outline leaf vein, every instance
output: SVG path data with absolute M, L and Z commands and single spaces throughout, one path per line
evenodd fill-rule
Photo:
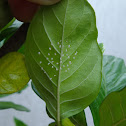
M 32 33 L 33 39 L 36 45 L 40 51 L 41 53 L 45 58 L 49 63 L 50 61 L 50 65 L 51 63 L 53 67 L 54 66 L 56 70 L 56 68 L 59 69 L 54 65 L 56 64 L 54 64 L 49 60 L 47 59 L 46 54 L 45 56 L 42 50 L 41 50 L 36 42 L 35 36 L 34 35 L 32 31 Z
M 45 84 L 42 84 L 42 83 L 37 76 L 35 76 L 34 71 L 31 66 L 32 73 L 33 71 L 34 77 L 37 79 L 35 80 L 39 80 L 38 81 L 43 87 L 45 89 L 53 96 L 55 100 L 57 100 L 55 94 L 54 96 L 53 92 L 51 92 L 48 88 L 43 85 Z
M 91 47 L 90 47 L 87 55 L 81 65 L 74 71 L 73 72 L 72 74 L 63 80 L 60 82 L 62 82 L 69 78 L 82 66 L 85 62 L 87 58 L 92 47 L 92 45 L 91 43 Z
M 97 63 L 96 63 L 93 68 L 92 70 L 87 76 L 80 84 L 73 88 L 62 93 L 61 95 L 70 91 L 79 87 L 82 83 L 86 81 L 90 75 L 94 70 L 95 67 Z M 68 100 L 61 102 L 61 104 L 68 101 L 78 100 L 84 98 L 83 96 L 82 98 L 72 99 L 73 100 Z M 86 95 L 85 97 L 89 95 L 90 94 Z M 98 61 L 97 60 L 97 62 L 98 62 Z M 92 93 L 92 92 L 91 91 L 91 93 Z
M 63 25 L 58 17 L 55 13 L 54 9 L 52 7 L 52 10 L 55 16 L 59 23 L 63 26 Z
M 80 47 L 82 43 L 87 37 L 90 33 L 91 31 L 91 25 L 89 31 L 85 37 L 84 35 L 84 37 L 80 43 L 75 50 L 75 51 L 73 51 L 70 55 L 70 58 L 72 54 L 73 56 L 73 53 Z M 67 59 L 62 63 L 67 62 L 65 61 L 69 59 L 67 57 Z
M 48 33 L 46 29 L 46 25 L 44 23 L 44 21 L 43 21 L 42 21 L 44 29 L 45 29 L 45 32 L 49 39 L 51 44 L 59 55 L 60 53 L 54 45 L 51 39 L 51 38 Z M 44 13 L 44 9 L 43 12 L 43 20 L 45 19 Z
M 29 51 L 33 59 L 39 67 L 41 67 L 37 62 L 32 54 L 30 50 Z M 57 87 L 57 86 L 52 80 L 51 81 L 49 76 L 46 72 L 45 74 L 46 74 L 48 78 L 52 83 L 53 84 Z M 44 69 L 43 71 L 45 72 Z

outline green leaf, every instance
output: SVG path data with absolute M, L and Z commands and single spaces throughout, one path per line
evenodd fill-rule
M 28 112 L 31 111 L 27 108 L 21 105 L 13 103 L 14 102 L 8 102 L 0 101 L 0 110 L 13 108 L 14 109 L 20 111 L 24 111 Z
M 2 98 L 8 96 L 8 94 L 0 94 L 0 98 Z
M 77 126 L 87 126 L 85 115 L 84 111 L 81 112 L 69 118 L 74 125 Z
M 11 21 L 0 30 L 1 32 L 8 28 L 12 26 L 16 19 L 14 17 Z
M 110 93 L 102 103 L 100 107 L 100 126 L 126 126 L 126 86 L 124 89 L 118 92 L 116 92 Z
M 90 106 L 91 111 L 93 115 L 94 122 L 96 126 L 99 126 L 100 117 L 99 114 L 99 109 L 101 105 L 101 104 L 106 97 L 106 96 L 115 91 L 118 91 L 122 89 L 126 86 L 126 67 L 123 59 L 117 58 L 113 56 L 109 56 L 105 55 L 103 58 L 103 74 L 101 88 L 98 96 L 95 100 Z
M 56 126 L 56 123 L 54 122 L 50 124 L 48 125 L 50 126 Z
M 104 45 L 103 43 L 99 43 L 99 46 L 102 52 L 103 54 L 105 50 Z
M 34 82 L 31 82 L 31 86 L 33 90 L 36 94 L 38 96 L 42 99 L 41 96 L 35 87 L 36 86 L 32 83 Z
M 20 53 L 24 54 L 25 52 L 25 48 L 24 44 L 23 44 L 18 51 Z
M 67 119 L 63 119 L 61 122 L 62 126 L 75 126 L 71 121 L 70 119 L 66 118 Z M 57 126 L 55 122 L 54 122 L 50 124 L 48 125 L 50 126 Z
M 67 119 L 63 119 L 61 124 L 63 125 L 61 126 L 76 126 L 69 120 L 71 119 L 65 118 Z
M 27 126 L 25 123 L 15 117 L 14 119 L 15 125 L 16 126 Z
M 40 8 L 40 9 L 32 21 L 28 33 L 26 43 L 26 62 L 30 77 L 31 77 L 34 84 L 37 90 L 45 102 L 46 102 L 47 108 L 51 115 L 59 122 L 60 118 L 62 119 L 67 118 L 80 112 L 90 104 L 96 97 L 99 91 L 100 87 L 101 80 L 102 58 L 102 54 L 97 42 L 97 32 L 96 25 L 95 14 L 92 8 L 86 0 L 62 0 L 61 2 L 55 5 L 47 7 L 47 6 Z
M 0 0 L 0 31 L 1 29 L 2 28 L 13 18 L 8 4 L 7 0 Z
M 19 21 L 14 18 L 0 31 L 0 49 L 6 41 L 19 29 L 22 24 L 23 23 Z
M 87 126 L 85 115 L 84 111 L 83 111 L 79 113 L 70 117 L 69 118 L 70 121 L 76 126 Z M 31 85 L 34 92 L 42 99 L 40 95 L 36 89 L 32 81 L 31 84 Z M 49 117 L 55 120 L 49 112 L 47 108 L 46 107 L 46 111 Z M 56 122 L 52 123 L 48 126 L 53 126 L 54 124 L 54 126 L 57 124 L 55 123 Z
M 1 58 L 0 61 L 0 74 L 1 72 L 0 77 L 0 94 L 8 94 L 13 93 L 19 91 L 23 88 L 24 88 L 27 83 L 28 83 L 29 79 L 29 78 L 26 68 L 24 60 L 25 60 L 23 55 L 19 53 L 15 52 L 11 52 L 13 53 L 9 53 Z

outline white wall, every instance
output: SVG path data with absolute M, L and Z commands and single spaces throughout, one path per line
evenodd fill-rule
M 98 31 L 99 31 L 98 42 L 100 42 L 104 43 L 105 49 L 105 54 L 108 54 L 117 56 L 122 58 L 126 61 L 126 15 L 126 1 L 124 0 L 89 0 L 89 1 L 92 5 L 94 8 L 96 12 L 97 23 Z M 45 110 L 45 105 L 43 101 L 37 96 L 33 92 L 29 86 L 21 95 L 13 95 L 0 100 L 4 100 L 9 101 L 7 100 L 13 101 L 16 103 L 22 104 L 31 109 L 31 112 L 29 113 L 20 112 L 13 110 L 6 110 L 0 111 L 0 126 L 14 126 L 13 120 L 13 116 L 15 116 L 21 119 L 25 122 L 30 126 L 48 126 L 48 123 L 52 121 L 52 120 L 47 117 Z M 90 123 L 89 126 L 92 126 L 92 123 Z
M 126 1 L 124 0 L 87 0 L 90 2 L 94 9 L 96 13 L 97 22 L 98 32 L 99 33 L 98 38 L 98 42 L 100 42 L 104 43 L 105 49 L 105 54 L 115 55 L 115 56 L 123 58 L 126 62 Z

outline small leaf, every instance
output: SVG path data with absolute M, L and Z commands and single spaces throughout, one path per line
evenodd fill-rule
M 126 86 L 124 89 L 118 92 L 116 92 L 110 93 L 102 103 L 100 107 L 100 126 L 126 126 Z
M 62 122 L 62 126 L 76 126 L 70 121 L 71 120 L 67 118 L 65 119 L 64 119 L 60 122 Z
M 27 126 L 25 123 L 15 117 L 14 119 L 15 125 L 16 126 Z
M 25 52 L 24 44 L 23 44 L 18 51 L 20 53 L 24 54 Z
M 103 54 L 105 50 L 104 45 L 103 43 L 99 43 L 99 46 L 102 52 Z
M 6 41 L 19 29 L 22 24 L 22 22 L 20 22 L 14 18 L 0 31 L 0 49 Z
M 107 56 L 107 55 L 103 57 L 103 74 L 101 88 L 99 94 L 95 100 L 90 106 L 91 111 L 93 115 L 94 122 L 96 126 L 99 126 L 100 117 L 99 114 L 99 109 L 104 99 L 111 93 L 115 91 L 119 91 L 125 87 L 126 85 L 126 67 L 123 59 L 117 58 L 113 56 Z
M 8 4 L 7 0 L 0 0 L 0 30 L 13 18 Z
M 8 96 L 10 94 L 0 94 L 0 98 L 2 98 Z
M 50 114 L 58 121 L 76 114 L 80 112 L 90 104 L 96 97 L 99 91 L 101 80 L 102 58 L 102 54 L 97 42 L 97 31 L 96 27 L 95 14 L 92 8 L 86 0 L 62 0 L 61 2 L 55 5 L 47 7 L 47 6 L 40 8 L 40 9 L 32 21 L 28 33 L 26 43 L 26 61 L 29 74 L 35 86 L 41 97 L 46 102 L 47 108 Z
M 28 112 L 31 111 L 27 108 L 21 105 L 16 104 L 12 102 L 8 102 L 0 101 L 0 110 L 13 108 L 14 109 L 20 111 L 24 111 Z
M 63 119 L 61 122 L 61 125 L 64 126 L 77 126 L 79 125 L 74 125 L 71 121 L 70 119 L 66 118 L 67 119 Z M 48 125 L 50 126 L 57 126 L 55 122 L 54 122 L 50 124 Z M 83 126 L 84 126 L 84 125 L 83 124 Z
M 87 126 L 85 115 L 84 111 L 81 112 L 69 118 L 74 125 L 77 126 Z
M 24 56 L 22 54 L 15 52 L 11 52 L 13 53 L 10 53 L 4 56 L 0 59 L 0 94 L 8 94 L 13 93 L 19 91 L 23 88 L 24 88 L 27 83 L 28 83 L 29 79 L 29 78 L 25 65 Z
M 50 126 L 56 126 L 56 123 L 54 122 L 50 124 L 48 125 Z

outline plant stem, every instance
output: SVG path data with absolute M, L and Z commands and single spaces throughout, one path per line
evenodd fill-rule
M 60 126 L 60 76 L 61 68 L 60 70 L 61 64 L 60 62 L 59 70 L 59 74 L 58 83 L 57 96 L 57 126 Z
M 57 126 L 61 126 L 59 121 L 58 123 L 57 121 Z

